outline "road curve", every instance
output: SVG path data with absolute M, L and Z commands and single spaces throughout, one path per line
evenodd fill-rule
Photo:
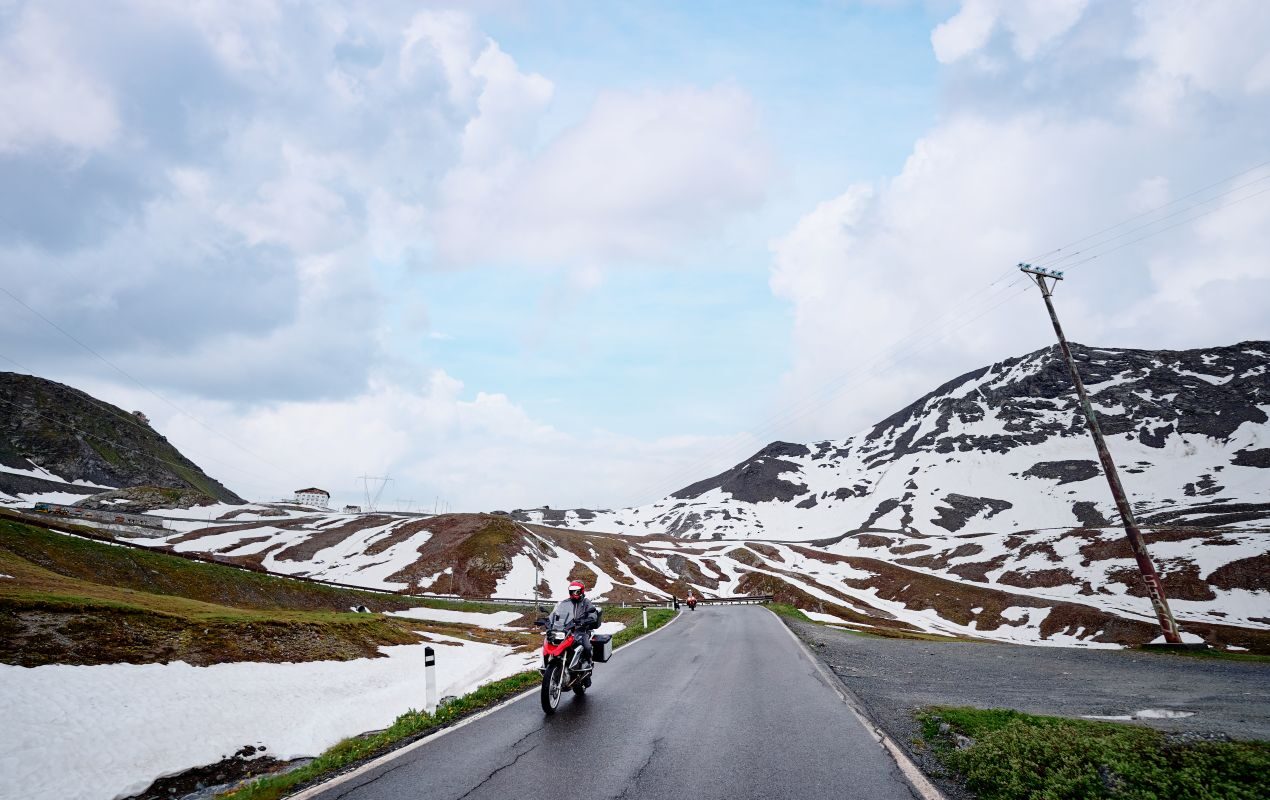
M 582 699 L 567 693 L 554 717 L 544 717 L 535 694 L 526 698 L 315 795 L 325 800 L 570 800 L 690 798 L 694 800 L 757 798 L 912 800 L 915 796 L 888 755 L 862 727 L 776 617 L 764 608 L 701 606 L 644 643 L 616 651 L 610 663 L 597 665 L 594 687 Z

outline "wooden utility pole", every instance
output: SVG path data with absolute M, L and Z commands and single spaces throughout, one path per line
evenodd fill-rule
M 1170 644 L 1182 644 L 1180 633 L 1167 602 L 1162 585 L 1124 492 L 1116 467 L 1106 446 L 1105 441 L 1051 299 L 1053 288 L 1064 277 L 1062 272 L 1019 263 L 1020 270 L 1030 275 L 1040 289 L 1063 354 L 1069 368 L 1085 418 L 1116 505 L 1124 526 L 1130 546 L 1144 581 L 1166 642 Z

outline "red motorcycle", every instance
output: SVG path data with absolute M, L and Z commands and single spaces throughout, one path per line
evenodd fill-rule
M 576 628 L 571 624 L 562 628 L 547 628 L 543 647 L 543 664 L 539 670 L 542 675 L 540 698 L 542 708 L 545 714 L 554 714 L 563 692 L 571 689 L 577 696 L 583 695 L 592 683 L 593 668 L 582 668 L 583 654 L 580 641 L 574 635 Z M 593 662 L 607 662 L 612 651 L 611 635 L 593 634 L 591 638 Z M 547 625 L 547 618 L 542 618 L 538 624 Z
M 690 610 L 695 610 L 696 604 L 697 606 L 697 601 L 695 597 L 690 597 L 685 601 Z

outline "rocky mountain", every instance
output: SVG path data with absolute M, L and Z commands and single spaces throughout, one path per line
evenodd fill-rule
M 138 530 L 131 542 L 179 553 L 194 553 L 246 567 L 384 590 L 475 597 L 559 597 L 568 581 L 582 579 L 598 601 L 613 602 L 683 596 L 689 588 L 705 597 L 768 593 L 823 622 L 886 636 L 945 636 L 1045 645 L 1104 647 L 1149 643 L 1159 632 L 1122 531 L 1116 528 L 921 537 L 900 532 L 856 534 L 818 545 L 753 539 L 690 541 L 663 536 L 641 537 L 522 524 L 500 515 L 348 514 L 249 506 L 210 510 L 215 520 L 184 518 L 172 511 L 164 534 Z M 1151 543 L 1174 613 L 1187 636 L 1230 648 L 1270 653 L 1270 557 L 1265 530 L 1179 529 L 1153 535 Z
M 737 466 L 648 506 L 617 511 L 540 510 L 481 515 L 345 514 L 282 506 L 214 506 L 191 515 L 165 511 L 167 530 L 137 530 L 132 542 L 179 553 L 196 553 L 248 567 L 390 591 L 489 597 L 559 596 L 569 579 L 582 579 L 597 599 L 610 602 L 682 595 L 690 588 L 706 597 L 768 593 L 825 623 L 885 636 L 946 636 L 1043 645 L 1110 647 L 1148 643 L 1160 632 L 1076 407 L 1064 364 L 1048 348 L 957 377 L 856 437 L 806 444 L 775 442 Z M 1270 383 L 1270 343 L 1248 342 L 1230 347 L 1181 352 L 1153 352 L 1077 347 L 1081 366 L 1184 636 L 1237 651 L 1270 653 Z
M 617 511 L 517 512 L 522 521 L 578 528 L 698 539 L 751 537 L 792 541 L 835 540 L 860 532 L 897 533 L 914 537 L 1106 526 L 1118 520 L 1064 362 L 1055 346 L 975 370 L 950 381 L 867 430 L 846 439 L 801 443 L 775 442 L 729 470 L 686 487 L 651 505 Z M 1270 342 L 1246 342 L 1231 346 L 1184 351 L 1150 351 L 1072 346 L 1126 489 L 1143 526 L 1207 526 L 1263 523 L 1270 517 Z
M 91 495 L 72 504 L 77 507 L 101 511 L 111 511 L 129 513 L 143 513 L 156 510 L 186 510 L 215 505 L 218 500 L 196 489 L 182 488 L 170 488 L 147 486 L 136 486 Z
M 195 490 L 227 503 L 244 503 L 240 497 L 210 477 L 178 450 L 140 414 L 131 413 L 63 384 L 27 375 L 0 371 L 0 496 L 91 495 L 114 489 L 138 486 Z

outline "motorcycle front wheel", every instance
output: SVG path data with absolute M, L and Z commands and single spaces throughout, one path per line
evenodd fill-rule
M 542 710 L 547 714 L 553 714 L 558 706 L 562 692 L 563 676 L 563 662 L 558 659 L 551 662 L 544 673 L 540 696 Z

